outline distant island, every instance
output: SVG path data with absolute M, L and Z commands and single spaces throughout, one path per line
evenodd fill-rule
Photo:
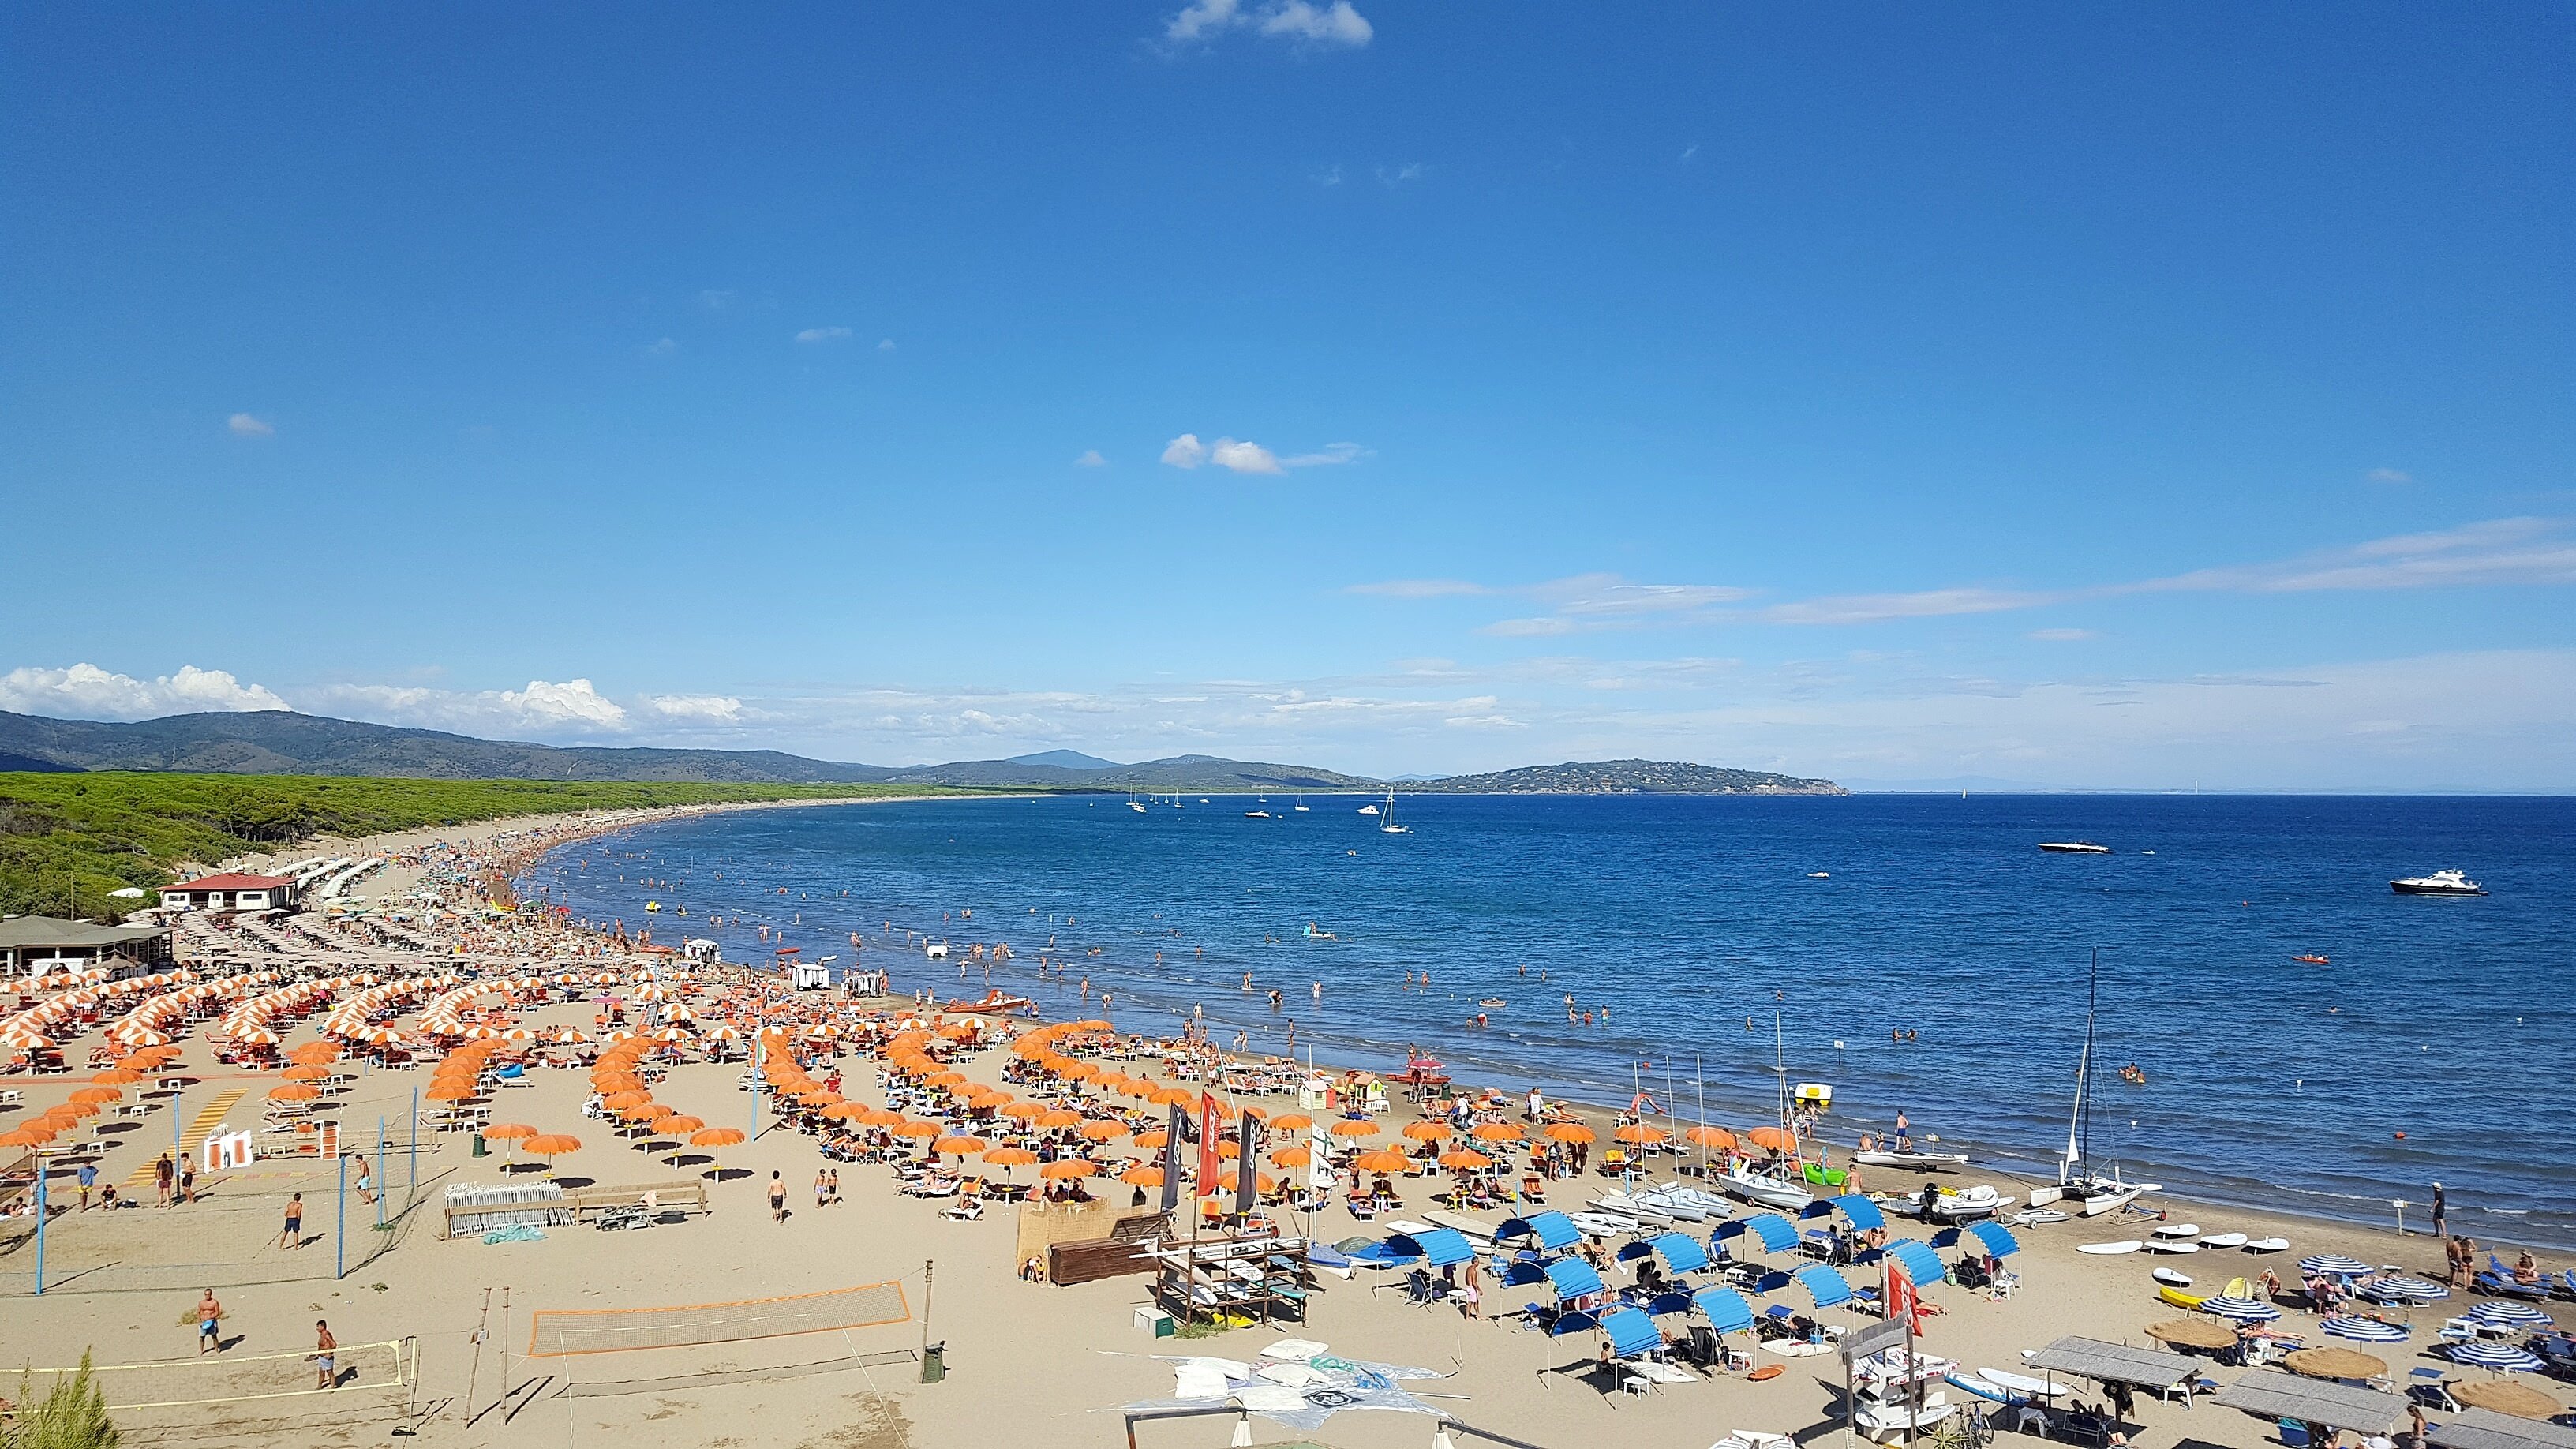
M 1097 793 L 1322 793 L 1384 791 L 1391 782 L 1317 767 L 1189 754 L 1125 765 L 1063 748 L 1006 759 L 895 767 L 824 761 L 776 751 L 561 746 L 501 741 L 279 711 L 191 713 L 132 723 L 63 720 L 0 711 L 0 771 L 56 773 L 105 771 L 456 780 L 525 780 L 773 786 L 860 785 Z M 1579 794 L 1636 793 L 1839 795 L 1850 793 L 1833 781 L 1689 763 L 1625 759 L 1535 766 L 1499 772 L 1394 782 L 1394 788 L 1417 793 Z

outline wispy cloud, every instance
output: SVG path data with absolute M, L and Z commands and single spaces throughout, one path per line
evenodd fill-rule
M 1309 0 L 1276 0 L 1248 5 L 1239 0 L 1193 0 L 1165 23 L 1164 40 L 1175 45 L 1205 44 L 1232 30 L 1246 29 L 1258 35 L 1321 47 L 1357 48 L 1368 45 L 1374 34 L 1372 25 L 1346 0 L 1317 5 Z
M 1485 596 L 1506 592 L 1491 586 L 1463 580 L 1423 579 L 1419 580 L 1396 580 L 1350 585 L 1343 592 L 1360 595 L 1404 599 L 1422 599 Z
M 2145 592 L 2211 590 L 2258 593 L 2399 589 L 2476 585 L 2555 585 L 2576 582 L 2576 538 L 2569 537 L 2569 519 L 2518 517 L 2473 523 L 2446 530 L 2397 536 L 2274 562 L 2209 569 L 2113 588 L 2106 592 Z
M 1098 468 L 1107 466 L 1107 459 L 1096 449 L 1087 449 L 1074 459 L 1074 466 L 1086 468 Z
M 1204 443 L 1196 433 L 1184 433 L 1172 439 L 1160 455 L 1161 463 L 1186 470 L 1209 464 L 1244 474 L 1278 474 L 1287 469 L 1348 464 L 1370 455 L 1369 450 L 1355 443 L 1333 443 L 1316 452 L 1291 455 L 1284 458 L 1256 442 L 1225 437 Z
M 1339 187 L 1344 181 L 1343 167 L 1338 162 L 1325 167 L 1312 168 L 1309 172 L 1309 178 L 1315 185 L 1325 188 Z
M 263 438 L 273 436 L 275 431 L 274 426 L 268 421 L 246 412 L 236 412 L 227 419 L 227 426 L 230 432 L 236 436 L 250 438 Z
M 2094 630 L 2070 627 L 2051 627 L 2031 630 L 2026 637 L 2040 642 L 2078 642 L 2091 640 L 2099 636 Z
M 2366 476 L 2369 481 L 2382 484 L 2395 485 L 2411 484 L 2414 480 L 2412 475 L 2399 469 L 2388 467 L 2370 469 Z
M 745 706 L 741 699 L 727 695 L 650 695 L 645 702 L 655 713 L 667 719 L 705 721 L 732 725 L 743 720 Z
M 810 327 L 795 333 L 794 340 L 802 344 L 818 344 L 848 340 L 854 335 L 852 328 L 834 325 Z
M 1413 162 L 1395 166 L 1380 165 L 1375 168 L 1374 174 L 1381 185 L 1390 189 L 1418 180 L 1428 174 L 1430 168 L 1425 163 Z
M 645 356 L 653 358 L 667 358 L 675 355 L 681 350 L 681 346 L 673 337 L 663 336 L 642 349 Z
M 1770 606 L 1759 613 L 1767 622 L 1801 625 L 1849 625 L 1897 620 L 2005 612 L 2052 602 L 2063 596 L 1973 587 L 1962 587 L 1900 593 L 1841 595 Z

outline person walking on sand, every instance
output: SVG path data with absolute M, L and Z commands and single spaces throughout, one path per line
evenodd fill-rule
M 166 1208 L 172 1205 L 175 1170 L 172 1154 L 165 1152 L 156 1159 L 155 1168 L 156 1196 L 158 1206 Z
M 194 1204 L 195 1176 L 193 1160 L 182 1158 L 178 1165 L 177 1193 L 179 1202 L 187 1204 Z
M 317 1369 L 317 1389 L 328 1389 L 336 1386 L 336 1340 L 325 1320 L 317 1320 L 317 1350 L 314 1357 Z
M 197 1309 L 199 1328 L 199 1355 L 210 1351 L 221 1352 L 220 1323 L 224 1310 L 209 1286 L 203 1290 Z
M 358 1161 L 356 1182 L 355 1186 L 363 1204 L 374 1205 L 376 1198 L 373 1188 L 371 1166 L 363 1154 L 354 1154 Z
M 786 1191 L 781 1172 L 774 1169 L 769 1186 L 769 1201 L 774 1222 L 783 1223 L 787 1218 L 786 1201 Z
M 2447 1198 L 2443 1184 L 2437 1180 L 2432 1183 L 2431 1215 L 2434 1236 L 2447 1240 L 2449 1235 L 2447 1229 Z
M 299 1248 L 302 1244 L 302 1221 L 303 1207 L 301 1193 L 297 1192 L 292 1195 L 286 1208 L 280 1241 L 281 1248 Z
M 85 1160 L 76 1171 L 76 1180 L 80 1197 L 80 1210 L 86 1212 L 91 1207 L 90 1198 L 97 1179 L 97 1170 L 94 1164 Z

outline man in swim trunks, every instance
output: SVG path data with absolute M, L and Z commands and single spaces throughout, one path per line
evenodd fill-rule
M 326 1389 L 336 1386 L 336 1340 L 325 1320 L 317 1320 L 317 1352 L 314 1358 L 317 1368 L 317 1389 Z

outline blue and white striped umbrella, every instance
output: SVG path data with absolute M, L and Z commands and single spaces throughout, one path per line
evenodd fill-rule
M 2406 1327 L 2359 1315 L 2342 1315 L 2327 1318 L 2319 1325 L 2324 1333 L 2366 1343 L 2393 1343 L 2405 1341 L 2411 1333 Z
M 2501 1326 L 2537 1326 L 2550 1324 L 2552 1320 L 2547 1313 L 2525 1303 L 2507 1300 L 2492 1300 L 2480 1304 L 2469 1310 L 2465 1316 L 2481 1322 Z
M 2543 1360 L 2526 1350 L 2509 1344 L 2479 1341 L 2456 1343 L 2449 1350 L 2449 1356 L 2456 1362 L 2505 1372 L 2532 1372 L 2544 1368 Z
M 2200 1306 L 2203 1311 L 2240 1323 L 2263 1323 L 2278 1320 L 2283 1315 L 2277 1307 L 2252 1299 L 2222 1295 L 2205 1299 Z
M 2318 1254 L 2301 1259 L 2299 1265 L 2302 1274 L 2310 1276 L 2357 1276 L 2371 1272 L 2370 1266 L 2356 1259 L 2341 1254 Z
M 2452 1291 L 2444 1286 L 2421 1278 L 2409 1276 L 2396 1276 L 2381 1280 L 2378 1286 L 2387 1290 L 2419 1301 L 2430 1302 L 2448 1298 Z

